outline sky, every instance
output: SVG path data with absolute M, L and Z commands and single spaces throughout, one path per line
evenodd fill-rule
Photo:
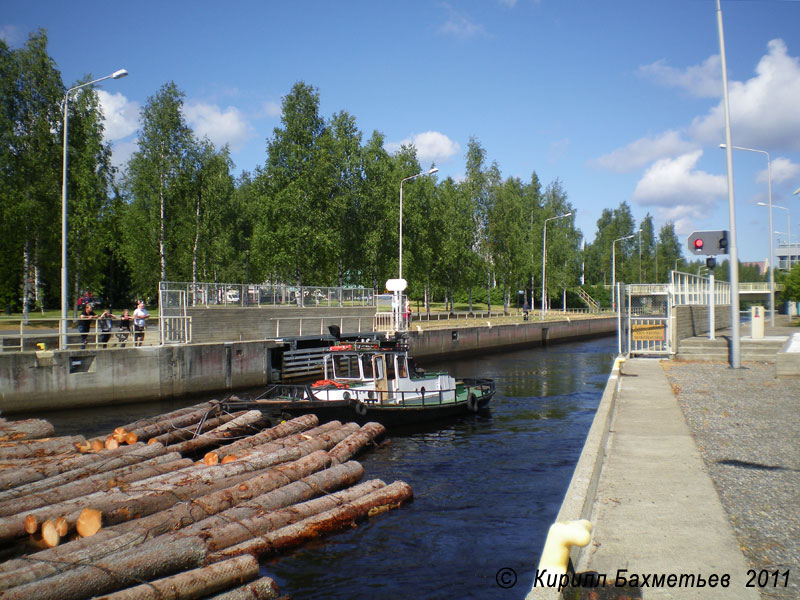
M 102 82 L 98 88 L 115 163 L 122 166 L 135 149 L 140 110 L 170 80 L 185 93 L 184 116 L 197 135 L 230 147 L 237 174 L 265 164 L 267 141 L 280 124 L 282 99 L 299 80 L 318 88 L 323 117 L 344 110 L 354 116 L 365 140 L 376 130 L 384 134 L 388 151 L 414 143 L 423 169 L 438 166 L 438 177 L 464 178 L 466 145 L 474 136 L 504 175 L 529 180 L 534 171 L 544 185 L 559 179 L 576 211 L 576 224 L 591 242 L 602 210 L 628 203 L 638 224 L 649 213 L 657 228 L 672 221 L 684 246 L 691 231 L 730 229 L 724 126 L 716 0 L 474 0 L 379 2 L 369 1 L 142 1 L 130 3 L 0 0 L 0 38 L 17 48 L 38 28 L 47 30 L 50 54 L 68 86 L 88 75 L 102 77 L 124 67 L 130 76 Z M 733 150 L 736 239 L 740 261 L 763 261 L 769 256 L 768 208 L 757 204 L 768 201 L 767 152 L 773 193 L 775 242 L 800 241 L 800 156 L 800 0 L 722 0 L 733 145 L 762 151 Z

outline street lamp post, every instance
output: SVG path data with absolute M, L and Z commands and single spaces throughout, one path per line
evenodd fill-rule
M 59 323 L 59 347 L 63 350 L 67 349 L 67 323 L 68 301 L 68 276 L 67 243 L 68 233 L 67 188 L 68 160 L 68 111 L 69 97 L 72 92 L 108 79 L 119 79 L 129 75 L 126 69 L 120 69 L 109 75 L 68 89 L 65 94 L 63 104 L 63 151 L 62 174 L 62 223 L 61 244 L 62 248 L 61 267 L 61 317 Z
M 744 147 L 733 145 L 731 149 L 735 149 L 759 153 L 766 155 L 768 172 L 768 205 L 761 202 L 757 204 L 769 206 L 769 271 L 770 293 L 770 325 L 774 327 L 775 302 L 774 259 L 774 244 L 772 235 L 773 227 L 773 219 L 771 187 L 771 165 L 769 153 L 766 151 Z M 726 149 L 726 144 L 720 144 L 720 148 Z
M 557 219 L 569 217 L 572 215 L 572 212 L 566 214 L 560 215 L 545 219 L 543 226 L 543 247 L 542 270 L 542 285 L 541 308 L 541 319 L 545 319 L 546 309 L 546 227 L 548 222 Z
M 636 234 L 633 234 L 616 239 L 612 243 L 612 309 L 615 313 L 617 310 L 616 285 L 615 268 L 615 244 L 619 241 L 630 239 L 636 236 Z
M 401 180 L 400 185 L 399 219 L 399 274 L 398 279 L 402 280 L 402 260 L 403 222 L 403 189 L 402 184 L 406 181 L 408 181 L 424 175 L 431 175 L 439 171 L 435 167 L 425 172 L 421 172 L 405 178 Z

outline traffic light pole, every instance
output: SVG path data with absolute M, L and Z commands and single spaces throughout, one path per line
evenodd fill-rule
M 732 331 L 730 361 L 730 367 L 736 369 L 741 367 L 740 354 L 740 319 L 738 255 L 735 221 L 735 214 L 732 147 L 729 107 L 727 75 L 723 23 L 720 0 L 717 0 L 717 19 L 723 86 L 726 146 L 727 175 L 730 230 L 729 250 L 730 264 L 731 310 L 731 327 Z

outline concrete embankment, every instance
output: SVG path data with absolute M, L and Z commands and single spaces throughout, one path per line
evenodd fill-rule
M 257 340 L 148 347 L 86 350 L 0 353 L 0 412 L 9 413 L 105 405 L 126 402 L 140 402 L 259 386 L 276 381 L 283 343 L 266 340 Z M 411 331 L 409 341 L 411 355 L 419 358 L 449 357 L 469 353 L 474 354 L 607 335 L 616 331 L 616 319 L 607 317 L 557 321 L 523 322 L 512 324 Z
M 746 586 L 749 568 L 659 361 L 651 359 L 634 359 L 612 373 L 557 519 L 562 522 L 586 518 L 593 523 L 592 540 L 585 548 L 572 547 L 571 558 L 577 572 L 597 571 L 610 587 L 624 580 L 621 591 L 633 594 L 633 587 L 641 588 L 646 598 L 759 598 L 758 590 Z M 557 589 L 538 586 L 549 581 L 546 574 L 538 573 L 527 600 L 559 598 Z

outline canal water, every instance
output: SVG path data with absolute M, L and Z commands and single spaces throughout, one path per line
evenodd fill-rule
M 427 371 L 446 370 L 458 377 L 488 377 L 496 380 L 497 392 L 487 412 L 410 429 L 390 430 L 387 442 L 360 457 L 368 479 L 403 480 L 414 489 L 414 502 L 366 521 L 351 530 L 326 537 L 280 558 L 262 560 L 262 574 L 274 577 L 283 592 L 296 600 L 325 599 L 518 599 L 529 591 L 547 530 L 557 514 L 605 386 L 616 352 L 616 337 L 604 338 L 453 361 L 429 362 L 422 365 Z M 89 411 L 73 411 L 38 415 L 53 422 L 59 435 L 82 433 L 87 436 L 111 431 L 115 426 L 198 402 L 197 397 L 189 402 L 173 401 Z

